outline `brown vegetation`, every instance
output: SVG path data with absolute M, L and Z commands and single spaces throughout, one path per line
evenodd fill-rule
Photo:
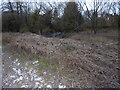
M 93 41 L 93 39 L 89 38 L 89 39 L 87 42 L 86 39 L 80 40 L 71 39 L 67 38 L 65 39 L 53 38 L 48 38 L 34 34 L 30 33 L 23 33 L 25 34 L 17 33 L 3 33 L 3 39 L 4 41 L 8 41 L 9 40 L 9 43 L 13 48 L 21 50 L 24 50 L 30 54 L 31 51 L 32 55 L 36 55 L 41 58 L 43 58 L 47 60 L 58 60 L 60 68 L 59 69 L 59 74 L 60 72 L 64 79 L 68 79 L 71 84 L 72 84 L 71 87 L 119 87 L 118 80 L 118 70 L 120 69 L 118 66 L 118 52 L 117 54 L 118 46 L 118 42 L 116 41 L 111 40 L 105 37 L 101 40 L 96 40 L 94 39 L 95 42 L 91 42 Z M 67 76 L 65 76 L 65 73 L 67 73 Z M 9 39 L 11 38 L 12 36 L 12 40 Z

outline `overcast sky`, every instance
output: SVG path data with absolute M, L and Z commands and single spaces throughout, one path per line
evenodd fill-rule
M 87 5 L 89 10 L 91 10 L 93 7 L 93 1 L 95 0 L 10 0 L 12 2 L 18 2 L 16 1 L 25 2 L 52 2 L 50 3 L 55 2 L 64 2 L 75 1 L 78 2 L 76 1 L 86 2 Z M 104 2 L 116 2 L 120 1 L 120 0 L 97 0 L 95 1 Z M 9 0 L 0 0 L 0 2 L 8 2 Z M 86 10 L 86 7 L 83 8 Z M 1 9 L 1 5 L 0 7 Z
M 95 0 L 10 0 L 12 2 L 20 1 L 23 2 L 63 2 L 76 1 L 76 2 L 79 1 L 91 2 Z M 96 1 L 105 2 L 116 2 L 120 1 L 120 0 L 98 0 Z M 1 1 L 5 2 L 9 0 L 1 0 L 0 1 Z

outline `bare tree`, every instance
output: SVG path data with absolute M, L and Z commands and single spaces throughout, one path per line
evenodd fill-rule
M 92 9 L 87 8 L 89 7 L 86 3 L 85 1 L 84 4 L 84 5 L 86 9 L 87 14 L 86 12 L 86 14 L 90 20 L 91 22 L 94 34 L 95 34 L 97 30 L 96 31 L 97 27 L 97 22 L 98 16 L 102 11 L 104 8 L 104 4 L 105 6 L 106 2 L 102 2 L 101 0 L 94 0 L 88 5 L 92 6 Z

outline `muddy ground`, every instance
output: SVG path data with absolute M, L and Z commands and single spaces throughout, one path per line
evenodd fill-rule
M 90 88 L 90 87 L 94 88 L 107 87 L 111 88 L 115 87 L 116 88 L 120 88 L 120 84 L 118 82 L 118 72 L 120 69 L 118 66 L 118 47 L 117 32 L 113 31 L 111 34 L 107 32 L 103 34 L 101 33 L 95 35 L 91 34 L 77 33 L 73 34 L 71 37 L 67 38 L 47 38 L 40 35 L 38 35 L 30 33 L 3 33 L 3 44 L 2 48 L 3 66 L 2 70 L 3 78 L 3 87 L 8 88 L 59 88 L 77 88 L 75 87 L 84 88 Z

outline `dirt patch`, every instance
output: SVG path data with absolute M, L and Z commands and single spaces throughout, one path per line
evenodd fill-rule
M 86 88 L 95 87 L 120 87 L 120 85 L 118 82 L 118 69 L 120 69 L 118 66 L 118 42 L 112 40 L 108 40 L 107 38 L 97 41 L 93 42 L 94 40 L 91 42 L 89 42 L 85 40 L 66 39 L 52 38 L 48 38 L 38 35 L 30 33 L 29 34 L 27 33 L 22 34 L 20 33 L 9 33 L 9 35 L 8 37 L 12 37 L 12 40 L 9 41 L 9 45 L 13 48 L 17 50 L 19 52 L 24 51 L 31 54 L 36 56 L 38 58 L 42 58 L 38 60 L 39 63 L 43 63 L 41 64 L 44 65 L 39 68 L 43 68 L 47 70 L 49 69 L 55 72 L 56 72 L 57 78 L 56 82 L 63 81 L 67 88 L 68 87 L 84 87 L 82 88 L 88 87 Z M 3 34 L 5 37 L 8 33 L 3 33 Z M 5 38 L 2 40 L 6 40 L 8 38 L 4 37 L 2 37 Z

